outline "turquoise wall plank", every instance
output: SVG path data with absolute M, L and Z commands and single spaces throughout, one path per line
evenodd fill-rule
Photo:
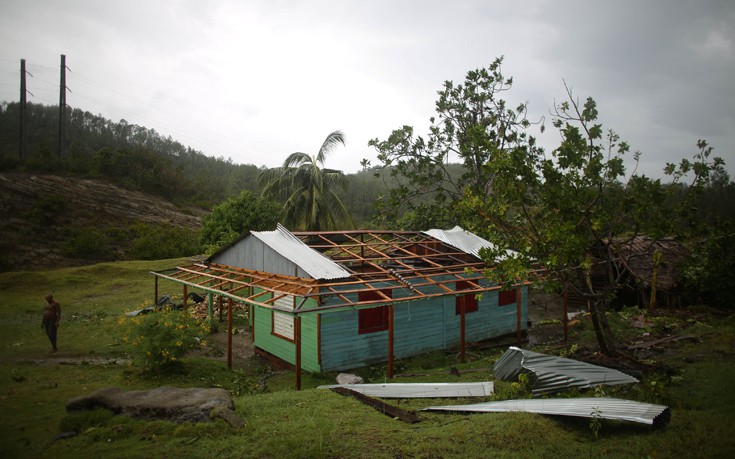
M 455 296 L 446 296 L 419 301 L 399 303 L 394 306 L 394 321 L 395 331 L 394 354 L 396 358 L 407 357 L 434 350 L 459 346 L 460 338 L 460 316 L 455 314 Z M 388 343 L 388 331 L 359 335 L 356 310 L 322 314 L 321 347 L 322 362 L 321 367 L 324 371 L 348 369 L 387 361 Z M 480 341 L 516 332 L 516 304 L 498 307 L 498 292 L 486 292 L 478 303 L 478 311 L 466 315 L 466 343 Z M 521 323 L 522 329 L 526 330 L 528 290 L 525 286 L 521 293 L 522 309 Z

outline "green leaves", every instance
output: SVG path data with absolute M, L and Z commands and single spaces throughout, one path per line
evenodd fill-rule
M 201 243 L 206 247 L 208 252 L 212 253 L 228 244 L 249 230 L 260 231 L 274 229 L 282 214 L 281 207 L 276 202 L 263 198 L 258 197 L 249 191 L 244 190 L 237 196 L 226 200 L 214 207 L 210 213 L 202 218 Z
M 353 226 L 352 220 L 344 205 L 335 192 L 339 188 L 346 189 L 347 179 L 341 171 L 324 168 L 326 156 L 339 144 L 344 145 L 344 134 L 340 131 L 334 131 L 328 135 L 317 153 L 313 156 L 299 152 L 291 154 L 284 162 L 281 168 L 267 170 L 261 176 L 261 181 L 264 185 L 263 195 L 280 200 L 283 204 L 284 224 L 289 227 L 313 231 L 331 229 L 346 225 Z
M 512 88 L 512 79 L 504 77 L 501 71 L 502 57 L 494 60 L 488 67 L 468 71 L 462 84 L 445 81 L 436 101 L 436 116 L 432 117 L 428 137 L 414 136 L 413 128 L 406 126 L 392 132 L 386 141 L 375 139 L 368 144 L 377 149 L 382 168 L 375 174 L 387 174 L 398 179 L 400 184 L 389 191 L 389 196 L 381 200 L 378 207 L 377 221 L 393 226 L 419 222 L 430 227 L 445 227 L 455 225 L 463 216 L 459 204 L 466 190 L 485 198 L 497 189 L 495 184 L 500 169 L 486 166 L 494 158 L 507 157 L 511 152 L 527 154 L 529 150 L 536 151 L 535 141 L 524 132 L 532 123 L 526 118 L 527 104 L 518 104 L 515 109 L 510 109 L 500 95 Z M 447 163 L 457 158 L 464 169 L 459 173 Z M 396 219 L 404 213 L 416 216 L 420 213 L 423 218 Z

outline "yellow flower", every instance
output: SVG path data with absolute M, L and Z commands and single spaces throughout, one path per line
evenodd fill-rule
M 183 343 L 181 342 L 183 341 L 177 341 L 176 345 L 177 347 L 181 347 Z

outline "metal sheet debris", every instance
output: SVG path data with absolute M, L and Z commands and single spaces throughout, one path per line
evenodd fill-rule
M 426 398 L 469 397 L 483 397 L 490 396 L 494 391 L 494 382 L 476 382 L 474 383 L 398 383 L 376 384 L 331 385 L 319 386 L 318 389 L 346 388 L 369 396 L 383 398 Z
M 527 374 L 530 382 L 530 387 L 534 396 L 558 392 L 572 388 L 588 388 L 600 385 L 616 385 L 640 382 L 635 378 L 619 371 L 571 359 L 563 358 L 530 351 L 511 346 L 494 365 L 494 375 L 499 379 L 505 381 L 516 381 L 520 374 Z
M 590 398 L 550 399 L 531 399 L 511 400 L 464 405 L 433 406 L 422 409 L 428 411 L 475 412 L 489 413 L 508 412 L 526 412 L 542 414 L 604 419 L 634 422 L 661 427 L 666 425 L 670 421 L 671 415 L 670 409 L 665 406 L 615 398 L 599 397 Z

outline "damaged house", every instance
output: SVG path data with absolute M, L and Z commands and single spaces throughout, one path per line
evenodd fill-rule
M 486 265 L 479 257 L 478 250 L 489 242 L 456 226 L 453 230 L 410 231 L 368 231 L 290 232 L 280 225 L 274 231 L 250 232 L 201 263 L 156 273 L 156 289 L 161 278 L 184 284 L 185 294 L 188 285 L 208 293 L 244 303 L 249 307 L 255 349 L 260 355 L 293 365 L 297 372 L 297 387 L 301 368 L 311 372 L 344 370 L 388 361 L 388 373 L 392 376 L 394 358 L 401 358 L 441 349 L 458 348 L 463 358 L 466 344 L 513 333 L 520 335 L 526 329 L 528 292 L 527 285 L 497 286 L 483 276 Z

